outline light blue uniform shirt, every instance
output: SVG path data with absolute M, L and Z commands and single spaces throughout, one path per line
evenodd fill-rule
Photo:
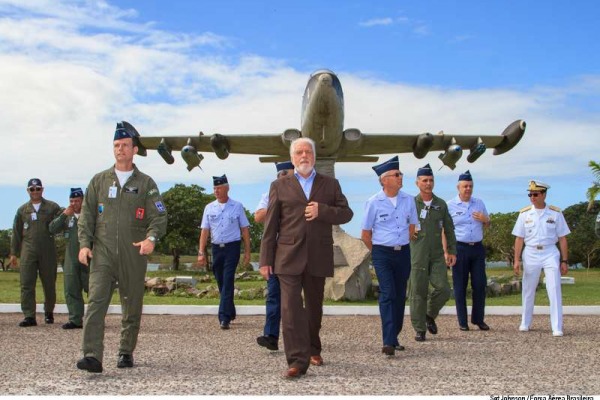
M 408 244 L 410 240 L 409 235 L 409 224 L 418 224 L 418 219 L 414 197 L 403 192 L 399 191 L 396 197 L 397 201 L 395 208 L 387 196 L 382 190 L 367 200 L 365 207 L 365 214 L 362 224 L 362 229 L 372 231 L 372 244 L 376 245 L 391 246 L 403 246 Z
M 265 209 L 268 207 L 269 193 L 270 192 L 265 192 L 267 193 L 263 193 L 259 202 L 257 206 L 255 211 L 257 211 L 261 209 Z
M 302 177 L 295 169 L 294 174 L 298 180 L 304 192 L 307 199 L 308 200 L 309 199 L 312 187 L 316 173 L 317 172 L 313 169 L 311 173 L 308 178 L 306 178 Z
M 456 240 L 462 242 L 470 243 L 473 242 L 478 242 L 483 240 L 483 223 L 474 219 L 472 215 L 475 212 L 481 212 L 488 218 L 488 212 L 482 200 L 481 200 L 472 196 L 469 202 L 463 202 L 458 195 L 454 198 L 447 201 L 448 209 L 454 223 Z
M 217 200 L 210 203 L 205 207 L 201 224 L 201 229 L 209 229 L 211 233 L 211 242 L 214 244 L 223 244 L 241 240 L 241 228 L 248 227 L 249 223 L 243 207 L 241 203 L 229 198 L 224 207 L 220 207 Z

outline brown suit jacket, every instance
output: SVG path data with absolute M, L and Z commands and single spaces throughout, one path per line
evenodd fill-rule
M 293 173 L 272 182 L 269 194 L 269 200 L 260 254 L 260 266 L 274 266 L 274 274 L 301 275 L 307 268 L 310 275 L 320 277 L 333 277 L 333 247 L 332 226 L 347 223 L 352 219 L 353 214 L 343 193 L 337 179 L 317 173 L 314 180 L 309 199 L 307 200 L 300 184 Z M 315 220 L 307 221 L 304 215 L 306 205 L 312 201 L 319 203 L 318 216 Z

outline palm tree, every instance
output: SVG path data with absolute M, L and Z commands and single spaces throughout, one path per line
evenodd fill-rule
M 586 194 L 589 202 L 588 205 L 588 212 L 592 210 L 595 204 L 595 200 L 598 194 L 600 194 L 600 163 L 594 161 L 590 161 L 588 165 L 591 169 L 595 179 L 592 186 L 588 189 Z

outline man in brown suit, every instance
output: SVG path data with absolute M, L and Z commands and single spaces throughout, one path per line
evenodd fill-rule
M 291 160 L 295 168 L 295 172 L 271 183 L 269 200 L 260 254 L 260 273 L 266 280 L 273 272 L 278 276 L 281 288 L 281 306 L 284 347 L 289 368 L 283 375 L 287 378 L 296 378 L 305 374 L 310 364 L 322 366 L 320 332 L 325 278 L 333 276 L 333 245 L 332 226 L 349 222 L 353 214 L 337 180 L 315 172 L 315 144 L 310 138 L 300 138 L 291 143 L 290 150 Z M 301 294 L 304 289 L 304 300 Z

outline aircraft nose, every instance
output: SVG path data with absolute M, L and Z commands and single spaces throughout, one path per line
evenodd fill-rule
M 319 79 L 319 83 L 323 85 L 331 85 L 332 83 L 332 77 L 330 74 L 324 73 L 320 75 L 318 79 Z

